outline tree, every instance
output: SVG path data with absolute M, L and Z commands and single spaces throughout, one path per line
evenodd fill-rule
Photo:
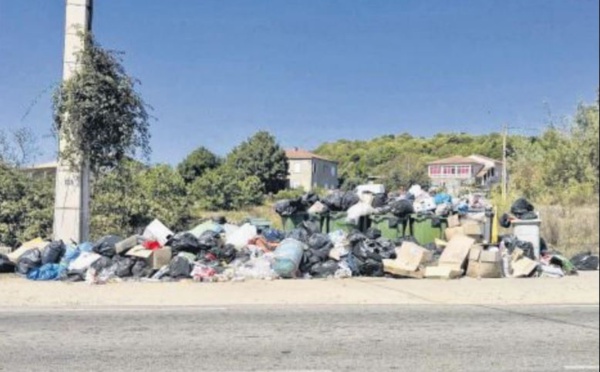
M 288 172 L 288 160 L 284 150 L 277 143 L 274 137 L 267 132 L 263 131 L 257 133 L 248 140 L 244 142 L 233 150 L 227 159 L 228 165 L 240 171 L 242 175 L 247 177 L 254 176 L 260 180 L 264 192 L 274 194 L 286 187 Z
M 32 163 L 40 153 L 36 137 L 32 131 L 29 128 L 23 127 L 10 131 L 6 131 L 0 128 L 0 163 L 3 163 L 18 167 Z
M 53 183 L 51 179 L 41 179 L 33 181 L 15 169 L 0 163 L 0 242 L 12 246 L 16 246 L 18 242 L 22 242 L 37 237 L 47 238 L 51 236 L 53 207 Z
M 54 96 L 53 112 L 55 129 L 63 138 L 66 145 L 61 151 L 61 157 L 68 160 L 73 167 L 77 167 L 82 155 L 93 171 L 117 166 L 126 156 L 134 157 L 140 153 L 146 157 L 150 154 L 149 140 L 150 140 L 148 107 L 135 89 L 138 82 L 129 76 L 122 65 L 122 54 L 103 49 L 94 39 L 90 33 L 81 34 L 85 46 L 78 56 L 79 67 L 72 77 L 58 88 Z
M 188 227 L 189 213 L 185 184 L 179 173 L 167 165 L 160 165 L 153 167 L 148 167 L 134 160 L 125 160 L 120 167 L 101 173 L 93 184 L 92 211 L 92 230 L 96 238 L 109 234 L 114 234 L 125 236 L 141 233 L 146 226 L 155 218 L 159 219 L 174 231 L 181 231 Z
M 262 189 L 263 185 L 260 179 L 255 176 L 247 176 L 239 170 L 227 165 L 224 165 L 216 169 L 206 172 L 203 177 L 198 178 L 189 188 L 189 195 L 193 202 L 194 210 L 205 211 L 228 210 L 239 209 L 250 206 L 262 204 L 264 195 Z
M 204 147 L 200 147 L 191 153 L 178 165 L 177 169 L 179 173 L 183 178 L 186 184 L 190 184 L 198 178 L 203 176 L 206 171 L 217 168 L 221 162 L 219 158 L 213 153 Z

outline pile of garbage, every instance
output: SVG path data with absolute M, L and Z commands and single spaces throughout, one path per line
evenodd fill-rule
M 305 278 L 348 278 L 352 277 L 435 278 L 452 279 L 467 276 L 476 278 L 531 277 L 559 277 L 576 274 L 580 270 L 598 270 L 598 257 L 584 252 L 569 260 L 558 252 L 551 251 L 539 236 L 539 220 L 533 206 L 524 199 L 517 200 L 510 212 L 501 217 L 499 223 L 506 227 L 512 226 L 514 233 L 493 238 L 493 213 L 454 212 L 452 198 L 444 194 L 431 195 L 414 188 L 407 195 L 395 196 L 370 192 L 335 192 L 322 199 L 310 193 L 298 199 L 279 202 L 274 208 L 285 218 L 302 212 L 311 215 L 346 211 L 350 221 L 385 212 L 401 219 L 420 213 L 441 213 L 439 223 L 424 226 L 440 232 L 440 237 L 427 241 L 404 233 L 392 238 L 384 236 L 382 230 L 368 225 L 348 224 L 347 228 L 328 231 L 317 217 L 304 219 L 286 232 L 254 223 L 230 224 L 223 218 L 206 221 L 189 231 L 175 233 L 158 220 L 153 221 L 142 234 L 129 237 L 106 236 L 95 242 L 76 244 L 35 239 L 6 254 L 0 253 L 0 273 L 13 273 L 37 281 L 57 280 L 100 284 L 123 281 L 172 281 L 189 279 L 200 282 L 211 282 Z

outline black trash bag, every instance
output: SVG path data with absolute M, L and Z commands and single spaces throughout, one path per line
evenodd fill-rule
M 330 211 L 342 211 L 342 205 L 344 196 L 344 192 L 338 191 L 334 191 L 321 200 L 322 203 L 328 207 Z
M 16 272 L 22 275 L 26 275 L 32 270 L 38 268 L 42 266 L 42 257 L 40 249 L 33 249 L 26 252 L 18 259 L 16 267 Z
M 505 213 L 500 218 L 499 222 L 500 226 L 506 229 L 510 228 L 512 224 L 509 214 Z
M 220 261 L 223 261 L 228 264 L 235 260 L 238 252 L 233 245 L 229 244 L 228 245 L 215 247 L 209 251 Z
M 511 213 L 521 220 L 522 215 L 523 216 L 530 212 L 533 212 L 535 209 L 533 205 L 527 200 L 524 198 L 519 198 L 518 200 L 514 202 L 511 208 Z
M 402 200 L 396 200 L 392 201 L 389 205 L 391 209 L 391 213 L 400 218 L 405 218 L 409 216 L 415 212 L 413 202 L 408 200 L 404 199 Z
M 413 236 L 409 235 L 394 240 L 394 244 L 399 247 L 401 247 L 404 243 L 408 242 L 409 243 L 419 244 L 419 242 Z
M 356 246 L 368 238 L 364 235 L 364 234 L 357 230 L 354 230 L 348 235 L 347 240 L 352 247 Z
M 296 228 L 287 233 L 286 238 L 289 239 L 294 239 L 304 243 L 308 243 L 309 237 L 309 233 L 303 228 Z
M 87 270 L 88 269 L 84 270 L 70 270 L 65 274 L 67 275 L 62 278 L 63 281 L 70 282 L 81 282 L 85 281 Z
M 172 248 L 173 255 L 176 255 L 181 252 L 186 252 L 196 254 L 200 253 L 201 247 L 199 240 L 192 234 L 187 232 L 175 234 L 168 240 L 167 245 Z
M 383 193 L 377 193 L 379 194 L 375 194 L 373 199 L 372 206 L 375 208 L 383 208 L 387 205 L 388 199 L 387 194 Z
M 16 271 L 19 274 L 23 275 L 27 275 L 31 270 L 36 269 L 42 266 L 41 256 L 42 256 L 40 249 L 33 249 L 26 252 L 17 260 Z
M 309 235 L 309 237 L 313 235 L 321 232 L 321 227 L 319 222 L 315 220 L 306 220 L 301 223 L 301 227 L 306 230 Z
M 367 239 L 352 247 L 352 252 L 355 257 L 365 260 L 368 259 L 372 259 L 380 261 L 383 259 L 380 254 L 381 250 L 381 246 L 374 240 Z
M 308 240 L 308 244 L 309 248 L 316 250 L 320 250 L 321 249 L 328 246 L 333 247 L 333 244 L 331 240 L 328 235 L 320 233 L 316 233 L 318 234 L 313 234 Z
M 392 260 L 397 258 L 396 247 L 396 245 L 391 240 L 383 238 L 380 238 L 376 240 L 376 242 L 379 246 L 379 255 L 384 259 L 392 259 Z
M 382 234 L 381 230 L 380 230 L 376 228 L 370 228 L 366 231 L 365 235 L 368 239 L 375 240 L 381 238 Z
M 199 246 L 200 252 L 205 251 L 207 252 L 221 247 L 223 244 L 220 233 L 209 230 L 203 233 L 198 239 Z M 194 253 L 193 251 L 189 253 Z
M 224 225 L 227 224 L 227 220 L 225 216 L 216 216 L 212 218 L 212 221 L 220 225 Z
M 342 211 L 347 211 L 353 206 L 359 203 L 360 202 L 360 198 L 359 197 L 356 193 L 352 192 L 345 192 L 342 198 L 342 203 L 341 205 Z
M 11 273 L 15 271 L 15 265 L 9 260 L 7 256 L 0 254 L 0 273 Z
M 535 259 L 535 249 L 532 243 L 523 241 L 517 240 L 516 244 L 516 248 L 521 248 L 519 249 L 523 250 L 525 256 L 531 259 Z
M 51 264 L 56 264 L 60 262 L 66 251 L 66 248 L 62 240 L 56 241 L 51 243 L 44 248 L 42 252 L 42 265 Z
M 155 270 L 153 270 L 144 259 L 138 259 L 134 264 L 131 270 L 131 272 L 134 278 L 148 278 L 152 276 L 154 274 Z
M 576 267 L 577 270 L 582 271 L 597 271 L 599 267 L 599 257 L 594 255 L 590 252 L 585 252 L 575 255 L 571 260 L 572 264 Z
M 371 258 L 362 258 L 354 256 L 354 260 L 357 267 L 359 275 L 363 276 L 372 277 L 382 277 L 385 275 L 384 271 L 384 267 L 383 263 L 381 259 Z
M 520 216 L 520 219 L 523 220 L 534 220 L 538 219 L 538 217 L 537 213 L 533 212 L 528 212 Z
M 304 251 L 302 259 L 299 268 L 301 273 L 310 273 L 312 267 L 324 261 L 324 259 L 322 259 L 317 255 L 316 255 L 314 250 L 308 250 Z
M 116 255 L 116 247 L 115 249 L 116 244 L 124 240 L 119 237 L 110 235 L 112 236 L 106 236 L 102 238 L 95 243 L 93 247 L 93 252 L 94 252 L 103 256 L 111 258 Z
M 191 274 L 192 269 L 192 265 L 187 259 L 183 257 L 178 256 L 173 258 L 169 265 L 169 276 L 174 279 L 178 279 L 189 278 Z
M 276 213 L 283 217 L 288 217 L 298 212 L 298 210 L 297 206 L 292 200 L 284 199 L 284 200 L 277 201 L 275 205 L 275 209 Z
M 303 210 L 307 210 L 311 207 L 316 203 L 319 202 L 319 198 L 315 193 L 311 192 L 308 193 L 302 196 L 301 201 L 300 201 L 303 207 Z
M 104 256 L 92 263 L 91 268 L 93 269 L 98 273 L 112 266 L 113 263 L 112 259 Z
M 325 278 L 329 277 L 334 276 L 336 272 L 339 268 L 339 264 L 332 260 L 328 260 L 330 261 L 323 262 L 318 263 L 313 266 L 310 271 L 310 275 L 317 278 Z
M 115 267 L 115 275 L 120 278 L 132 277 L 132 269 L 135 263 L 134 259 L 127 257 L 122 257 L 117 255 L 113 259 L 113 264 Z
M 442 226 L 442 221 L 439 217 L 435 216 L 434 216 L 432 217 L 431 218 L 431 227 L 434 228 L 441 228 Z

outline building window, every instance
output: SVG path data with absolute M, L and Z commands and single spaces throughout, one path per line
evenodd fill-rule
M 317 172 L 317 164 L 315 163 L 313 163 L 313 174 L 316 174 Z
M 458 169 L 458 174 L 464 176 L 469 176 L 471 173 L 471 167 L 469 166 L 459 166 Z
M 430 175 L 433 176 L 439 176 L 441 173 L 441 167 L 439 166 L 430 166 Z
M 443 175 L 448 176 L 456 175 L 456 167 L 454 166 L 444 166 L 443 169 Z
M 332 177 L 336 177 L 336 167 L 331 167 L 331 175 Z
M 299 163 L 295 163 L 293 166 L 293 172 L 296 173 L 301 173 L 301 164 Z

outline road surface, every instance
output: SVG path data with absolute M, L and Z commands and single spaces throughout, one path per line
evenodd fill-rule
M 258 306 L 143 308 L 127 307 L 84 309 L 0 309 L 0 371 L 186 371 L 499 371 L 599 371 L 599 310 L 597 305 L 492 306 L 461 305 L 361 306 L 335 305 L 298 307 Z

